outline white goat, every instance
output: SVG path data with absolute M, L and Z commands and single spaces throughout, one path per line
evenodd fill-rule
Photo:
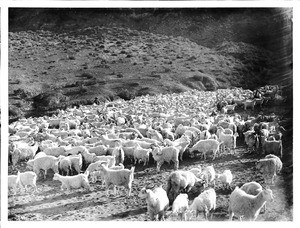
M 41 157 L 48 156 L 43 152 L 39 152 L 35 154 L 37 155 L 34 156 L 34 159 Z
M 256 101 L 254 100 L 247 100 L 243 102 L 244 108 L 245 111 L 249 106 L 253 111 L 256 103 Z
M 282 162 L 276 158 L 274 157 L 271 157 L 267 158 L 261 159 L 257 162 L 256 167 L 256 168 L 262 172 L 264 179 L 266 184 L 268 184 L 270 179 L 271 184 L 274 184 L 274 180 L 275 178 L 277 173 L 280 172 L 282 166 Z
M 173 146 L 174 146 L 179 149 L 179 158 L 182 162 L 183 158 L 183 154 L 186 150 L 190 144 L 191 142 L 188 137 L 182 136 L 181 138 L 174 141 Z
M 134 164 L 135 164 L 140 161 L 144 162 L 144 166 L 148 164 L 149 160 L 149 156 L 152 150 L 150 149 L 145 149 L 141 148 L 139 144 L 136 144 L 136 146 L 133 153 L 134 160 Z
M 34 188 L 34 192 L 38 191 L 37 190 L 36 182 L 37 178 L 37 176 L 35 172 L 29 171 L 21 173 L 18 171 L 17 177 L 16 184 L 18 187 L 24 187 L 26 192 L 28 190 L 27 187 L 28 186 L 32 186 Z
M 219 150 L 219 146 L 223 143 L 221 143 L 216 140 L 212 139 L 209 139 L 205 140 L 201 140 L 196 143 L 190 150 L 190 154 L 191 153 L 195 151 L 203 152 L 204 160 L 206 160 L 206 153 L 211 151 L 213 152 L 213 156 L 212 160 L 214 160 L 216 155 Z
M 269 141 L 263 136 L 261 136 L 262 150 L 264 155 L 265 154 L 274 154 L 282 158 L 283 155 L 282 150 L 282 141 L 280 140 Z
M 233 149 L 233 151 L 235 151 L 236 145 L 236 139 L 238 136 L 238 134 L 237 133 L 233 134 L 225 134 L 224 131 L 226 130 L 222 129 L 221 130 L 218 137 L 219 137 L 219 141 L 223 143 L 222 146 L 223 147 L 225 147 L 229 149 L 229 150 Z M 224 149 L 223 150 L 224 152 Z
M 258 183 L 253 181 L 254 182 L 250 182 L 243 184 L 245 185 L 242 185 L 240 189 L 246 192 L 247 194 L 254 195 L 254 196 L 258 194 L 262 191 L 263 191 L 263 190 L 262 186 Z M 266 202 L 264 205 L 264 211 L 266 211 Z
M 85 152 L 89 153 L 87 152 L 89 152 L 87 148 L 84 146 L 75 146 L 77 147 L 73 147 L 69 149 L 66 149 L 65 154 L 65 156 L 72 155 L 78 155 L 76 154 L 81 153 L 83 154 Z
M 271 154 L 268 155 L 267 156 L 266 154 L 265 159 L 274 158 L 276 162 L 276 174 L 279 174 L 281 172 L 283 164 L 282 163 L 281 159 L 275 155 Z
M 109 189 L 110 185 L 113 185 L 114 189 L 114 193 L 116 196 L 116 186 L 124 186 L 127 190 L 128 188 L 128 196 L 130 196 L 131 192 L 132 184 L 134 177 L 134 171 L 135 167 L 132 167 L 130 171 L 129 169 L 115 170 L 109 169 L 108 167 L 103 164 L 101 164 L 100 166 L 102 172 L 103 170 L 104 178 L 107 190 L 107 195 L 109 195 Z
M 40 150 L 43 151 L 47 148 L 58 147 L 58 143 L 56 142 L 51 141 L 53 140 L 45 140 L 41 142 L 39 146 Z
M 242 190 L 237 187 L 234 190 L 231 194 L 229 198 L 229 220 L 233 220 L 232 219 L 234 215 L 238 216 L 240 220 L 242 220 L 242 216 L 245 220 L 255 221 L 257 217 L 258 216 L 261 209 L 267 201 L 270 201 L 274 199 L 272 191 L 273 190 L 267 189 L 260 192 L 256 195 L 255 196 L 248 194 Z
M 16 194 L 17 186 L 17 175 L 9 175 L 8 178 L 8 189 L 12 189 L 12 193 L 15 194 Z
M 224 113 L 234 112 L 235 108 L 237 105 L 236 103 L 232 105 L 226 105 L 226 106 L 222 108 Z
M 186 220 L 186 214 L 189 207 L 188 204 L 188 195 L 186 194 L 179 194 L 174 201 L 172 205 L 172 214 L 176 216 L 177 215 L 179 215 L 181 220 L 187 221 Z
M 174 133 L 170 130 L 172 129 L 167 128 L 163 128 L 161 129 L 162 135 L 165 139 L 168 139 L 174 141 L 175 137 Z
M 15 147 L 12 152 L 12 163 L 14 167 L 19 161 L 21 161 L 28 160 L 34 158 L 35 155 L 37 150 L 38 150 L 38 143 L 36 143 L 32 146 L 20 147 L 17 148 Z
M 117 147 L 122 145 L 122 143 L 121 139 L 110 139 L 106 136 L 108 135 L 99 135 L 99 136 L 102 141 L 102 142 L 105 146 L 109 146 L 110 148 Z
M 98 156 L 106 155 L 107 153 L 107 147 L 103 145 L 98 145 L 100 146 L 96 146 L 94 147 L 88 148 L 89 153 L 94 153 Z
M 179 150 L 177 147 L 171 146 L 169 147 L 163 147 L 165 148 L 159 147 L 155 147 L 152 152 L 153 157 L 154 159 L 157 163 L 157 172 L 160 172 L 160 168 L 164 162 L 170 163 L 170 161 L 173 161 L 174 163 L 174 169 L 178 169 L 179 165 L 179 160 L 178 158 L 179 154 Z
M 205 219 L 207 220 L 208 218 L 209 213 L 211 213 L 211 220 L 213 215 L 212 210 L 215 210 L 216 208 L 216 193 L 214 189 L 213 188 L 209 188 L 211 189 L 206 190 L 199 195 L 199 196 L 195 198 L 192 204 L 190 205 L 189 210 L 192 211 L 196 211 L 196 217 L 198 216 L 199 212 L 204 212 Z
M 83 187 L 84 188 L 88 190 L 90 190 L 90 186 L 88 180 L 89 171 L 84 174 L 80 174 L 73 176 L 62 176 L 57 173 L 54 174 L 53 180 L 57 180 L 61 182 L 62 183 L 61 188 L 61 190 L 67 189 L 67 191 L 70 191 L 71 188 L 75 189 Z
M 104 175 L 103 171 L 99 170 L 100 169 L 99 167 L 101 166 L 98 166 L 94 169 L 89 169 L 93 171 L 89 172 L 90 174 L 90 176 L 92 183 L 95 183 L 97 180 L 99 176 L 103 181 L 102 182 L 102 186 L 104 186 Z M 108 168 L 115 170 L 120 170 L 124 169 L 124 165 L 120 163 L 118 166 L 113 166 Z M 101 162 L 100 164 L 102 163 L 107 165 L 107 163 L 105 162 Z
M 46 148 L 43 152 L 48 155 L 58 157 L 61 155 L 64 155 L 66 151 L 66 148 L 62 146 L 63 147 L 52 147 Z
M 149 189 L 143 188 L 139 194 L 139 198 L 146 199 L 147 205 L 147 210 L 150 217 L 150 220 L 164 220 L 165 215 L 165 211 L 166 211 L 169 205 L 169 200 L 166 192 L 162 187 L 158 187 L 153 190 L 153 191 Z
M 202 169 L 200 165 L 197 167 L 193 168 L 188 171 L 192 172 L 197 178 L 200 178 L 202 171 Z
M 46 155 L 48 156 L 41 157 L 33 160 L 33 170 L 36 174 L 38 176 L 40 172 L 40 170 L 44 170 L 44 179 L 46 179 L 47 171 L 48 169 L 52 169 L 55 173 L 58 173 L 58 166 L 59 158 L 55 158 L 57 157 Z
M 224 188 L 225 187 L 230 188 L 230 185 L 232 181 L 233 177 L 233 176 L 230 170 L 224 170 L 222 174 L 217 174 L 215 175 L 216 179 L 216 180 L 220 180 Z
M 214 188 L 215 186 L 215 179 L 216 175 L 215 170 L 213 166 L 208 166 L 204 168 L 200 176 L 201 179 L 204 180 L 206 186 L 208 186 L 212 181 Z
M 148 133 L 150 137 L 148 138 L 153 139 L 154 139 L 161 142 L 163 141 L 163 136 L 156 130 L 149 128 L 147 133 Z

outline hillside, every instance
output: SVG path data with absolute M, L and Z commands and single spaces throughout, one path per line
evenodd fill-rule
M 277 50 L 274 40 L 279 37 L 276 33 L 283 28 L 286 19 L 291 15 L 291 8 L 177 8 L 135 8 L 75 9 L 70 8 L 58 9 L 33 9 L 15 8 L 10 10 L 9 15 L 9 28 L 11 32 L 31 30 L 49 30 L 59 32 L 69 31 L 80 28 L 99 26 L 115 27 L 124 27 L 140 31 L 143 31 L 170 36 L 181 36 L 186 38 L 201 45 L 212 48 L 224 41 L 244 42 L 271 50 Z
M 96 96 L 103 100 L 112 100 L 119 97 L 127 99 L 146 94 L 181 92 L 192 89 L 207 90 L 214 90 L 218 88 L 229 88 L 233 86 L 253 89 L 270 82 L 278 75 L 276 60 L 278 47 L 274 31 L 282 27 L 282 21 L 275 17 L 277 10 L 269 9 L 126 9 L 10 9 L 9 57 L 9 75 L 10 117 L 27 116 L 68 106 L 72 104 L 90 104 Z

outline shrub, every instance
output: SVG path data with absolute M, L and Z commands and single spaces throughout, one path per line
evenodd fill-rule
M 220 82 L 225 83 L 227 82 L 226 79 L 225 79 L 221 77 L 222 78 L 219 77 L 215 79 Z
M 148 87 L 143 87 L 137 91 L 136 96 L 141 96 L 149 94 L 150 90 L 150 88 Z
M 125 100 L 130 100 L 135 98 L 135 94 L 134 93 L 130 93 L 127 89 L 122 89 L 117 95 L 121 98 Z
M 14 93 L 15 95 L 23 99 L 25 99 L 31 95 L 26 91 L 23 89 L 20 88 L 14 91 Z

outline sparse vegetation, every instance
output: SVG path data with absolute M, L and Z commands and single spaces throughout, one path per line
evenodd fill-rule
M 59 90 L 70 100 L 91 100 L 98 94 L 104 99 L 122 97 L 129 99 L 139 94 L 184 91 L 195 88 L 201 90 L 211 90 L 233 86 L 241 86 L 252 89 L 271 80 L 274 74 L 274 51 L 278 50 L 276 45 L 272 46 L 268 42 L 277 36 L 270 31 L 279 27 L 281 22 L 278 18 L 270 23 L 270 15 L 276 14 L 276 10 L 246 10 L 239 9 L 231 11 L 205 10 L 170 10 L 144 9 L 112 10 L 76 11 L 76 24 L 72 23 L 74 15 L 73 10 L 11 9 L 9 43 L 10 41 L 10 73 L 9 77 L 10 89 L 10 98 L 27 99 L 29 104 L 34 96 L 46 92 L 55 92 Z M 49 101 L 38 105 L 31 103 L 32 108 L 19 107 L 23 113 L 37 107 L 47 110 Z M 242 14 L 244 24 L 241 28 L 238 19 Z M 109 97 L 100 91 L 111 91 Z M 177 87 L 173 86 L 173 81 L 182 84 Z M 138 91 L 145 85 L 150 89 Z M 110 14 L 111 18 L 107 21 L 106 13 Z M 69 21 L 62 21 L 66 14 Z M 31 53 L 32 47 L 35 47 L 35 54 Z M 20 20 L 21 15 L 29 20 Z M 60 49 L 64 50 L 65 54 L 58 52 Z M 82 20 L 78 21 L 78 14 Z M 89 18 L 96 18 L 92 22 Z M 33 56 L 42 56 L 37 59 Z M 187 80 L 181 80 L 188 76 Z M 30 28 L 31 32 L 26 31 Z
M 126 89 L 122 89 L 117 95 L 119 97 L 127 101 L 128 100 L 130 100 L 134 98 L 135 96 L 136 95 L 132 92 L 128 92 L 130 91 Z

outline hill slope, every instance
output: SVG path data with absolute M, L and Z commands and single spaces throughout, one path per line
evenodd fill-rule
M 25 114 L 30 115 L 51 109 L 62 108 L 69 104 L 91 103 L 96 96 L 103 100 L 107 99 L 111 100 L 120 97 L 126 99 L 145 94 L 180 92 L 191 89 L 208 90 L 238 86 L 252 89 L 258 86 L 266 84 L 277 72 L 275 60 L 277 55 L 272 41 L 275 36 L 273 32 L 282 24 L 271 17 L 277 10 L 265 9 L 253 10 L 243 9 L 121 9 L 10 9 L 9 57 L 10 73 L 9 72 L 10 111 L 11 117 L 18 116 Z

